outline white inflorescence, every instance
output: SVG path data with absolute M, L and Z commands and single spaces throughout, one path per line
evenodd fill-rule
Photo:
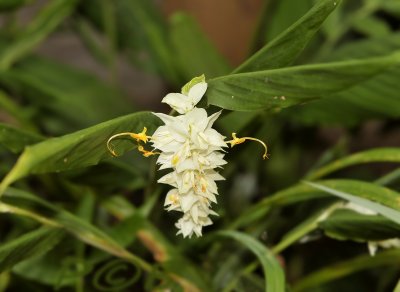
M 204 109 L 195 107 L 207 90 L 207 84 L 204 80 L 204 75 L 194 79 L 182 89 L 182 94 L 176 93 L 168 94 L 162 101 L 168 104 L 181 115 L 174 117 L 159 113 L 153 113 L 163 121 L 165 125 L 159 127 L 152 136 L 150 140 L 154 148 L 161 151 L 157 161 L 161 169 L 173 168 L 172 172 L 160 178 L 158 182 L 168 184 L 174 187 L 166 196 L 164 205 L 168 211 L 180 211 L 184 215 L 177 221 L 176 226 L 179 230 L 177 234 L 181 234 L 185 237 L 190 237 L 194 234 L 198 236 L 202 236 L 202 227 L 212 224 L 209 215 L 218 215 L 211 208 L 211 203 L 216 203 L 217 188 L 216 181 L 225 179 L 214 170 L 227 163 L 224 159 L 223 147 L 227 147 L 224 136 L 211 127 L 219 116 L 221 111 L 209 116 Z
M 184 213 L 177 223 L 178 233 L 190 238 L 194 233 L 198 237 L 202 235 L 202 227 L 212 224 L 210 216 L 218 214 L 211 210 L 211 203 L 216 203 L 218 193 L 216 181 L 225 179 L 214 169 L 220 168 L 225 164 L 223 148 L 228 146 L 232 147 L 248 140 L 259 142 L 265 149 L 263 159 L 267 158 L 267 145 L 259 139 L 251 137 L 237 137 L 236 133 L 232 133 L 232 140 L 225 141 L 225 137 L 211 127 L 220 115 L 221 111 L 208 116 L 206 110 L 195 107 L 208 89 L 204 75 L 193 79 L 182 88 L 182 93 L 172 93 L 165 96 L 162 102 L 166 103 L 181 115 L 173 116 L 157 113 L 153 113 L 163 121 L 164 125 L 159 127 L 151 137 L 146 134 L 146 126 L 141 133 L 126 132 L 115 134 L 107 140 L 107 147 L 113 156 L 118 156 L 112 144 L 113 139 L 130 137 L 138 143 L 138 150 L 146 157 L 154 155 L 159 155 L 157 162 L 160 166 L 160 170 L 170 168 L 174 170 L 157 181 L 175 187 L 166 195 L 164 207 L 169 211 L 178 211 Z M 147 151 L 141 143 L 146 144 L 149 140 L 158 151 Z

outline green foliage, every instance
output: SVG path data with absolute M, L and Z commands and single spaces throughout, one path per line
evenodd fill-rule
M 250 46 L 252 53 L 235 69 L 219 51 L 190 12 L 176 12 L 168 19 L 162 12 L 159 2 L 136 0 L 43 1 L 30 19 L 21 21 L 19 15 L 31 8 L 29 0 L 0 1 L 0 15 L 4 24 L 0 29 L 0 261 L 0 291 L 224 291 L 394 291 L 399 290 L 399 248 L 384 250 L 386 241 L 400 242 L 400 159 L 399 129 L 400 101 L 400 8 L 397 0 L 318 0 L 272 0 L 265 4 Z M 227 181 L 218 183 L 218 205 L 213 206 L 220 217 L 213 217 L 214 225 L 204 228 L 203 237 L 187 239 L 175 235 L 175 214 L 166 213 L 163 206 L 167 189 L 158 183 L 156 159 L 142 157 L 140 152 L 151 151 L 151 145 L 142 142 L 143 150 L 130 135 L 146 129 L 149 136 L 163 123 L 152 112 L 160 108 L 139 111 L 146 99 L 157 91 L 159 102 L 167 91 L 187 94 L 192 86 L 204 80 L 209 84 L 205 96 L 199 104 L 211 114 L 222 109 L 222 116 L 214 125 L 224 136 L 253 137 L 268 142 L 269 160 L 262 161 L 258 145 L 236 146 L 226 158 L 228 162 L 220 171 Z M 66 35 L 79 39 L 86 48 L 88 56 L 98 69 L 94 72 L 58 61 L 39 48 L 47 47 L 53 37 Z M 129 91 L 129 84 L 119 76 L 127 68 L 134 70 L 134 83 L 145 86 L 143 97 Z M 379 247 L 375 256 L 368 255 L 367 244 L 372 242 Z M 147 84 L 142 80 L 154 80 L 159 85 Z M 337 126 L 333 133 L 325 125 Z M 238 18 L 231 28 L 241 24 Z

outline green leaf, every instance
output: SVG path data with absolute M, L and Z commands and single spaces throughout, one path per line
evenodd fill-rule
M 281 109 L 301 103 L 326 96 L 326 95 L 342 91 L 379 73 L 400 61 L 400 54 L 396 53 L 383 57 L 371 58 L 367 60 L 351 61 L 311 65 L 298 66 L 281 69 L 245 73 L 229 75 L 209 80 L 209 87 L 207 92 L 208 104 L 212 104 L 226 109 L 244 111 L 263 109 Z
M 376 149 L 368 150 L 350 155 L 332 162 L 314 171 L 307 176 L 306 179 L 311 180 L 318 179 L 327 175 L 343 168 L 359 164 L 371 163 L 376 162 L 385 162 L 400 163 L 400 148 L 378 148 Z
M 28 216 L 32 219 L 36 220 L 41 223 L 55 227 L 62 228 L 80 240 L 92 246 L 96 247 L 117 257 L 125 259 L 132 262 L 147 271 L 151 271 L 151 266 L 141 259 L 128 251 L 112 238 L 96 227 L 74 215 L 47 202 L 27 192 L 11 188 L 8 188 L 1 199 L 3 205 L 10 206 L 21 212 L 16 213 L 17 215 Z M 6 209 L 0 207 L 0 212 L 15 213 L 12 208 Z
M 12 64 L 28 53 L 33 49 L 54 30 L 65 18 L 71 14 L 78 0 L 53 0 L 44 8 L 21 34 L 11 43 L 2 50 L 0 54 L 0 70 L 8 69 Z
M 35 256 L 39 256 L 44 254 L 50 250 L 64 237 L 65 233 L 63 230 L 51 227 L 44 227 L 25 234 L 15 239 L 0 246 L 0 273 L 11 268 L 18 263 Z
M 390 117 L 395 118 L 400 116 L 400 101 L 397 94 L 400 90 L 399 78 L 400 74 L 400 66 L 394 66 L 381 74 L 374 76 L 366 82 L 361 83 L 351 88 L 331 95 L 302 107 L 288 112 L 288 116 L 295 122 L 311 125 L 316 124 L 342 124 L 348 126 L 352 126 L 366 119 Z M 336 49 L 333 53 L 329 55 L 329 59 L 323 61 L 335 61 L 354 59 L 364 60 L 371 57 L 383 56 L 399 50 L 400 46 L 400 33 L 393 33 L 387 36 L 348 43 Z
M 317 189 L 349 201 L 368 209 L 374 211 L 400 225 L 400 194 L 393 191 L 392 190 L 369 183 L 356 181 L 344 180 L 344 181 L 337 183 L 333 181 L 313 183 L 311 182 L 304 182 L 307 184 Z M 343 189 L 343 182 L 345 187 Z
M 365 215 L 346 209 L 338 209 L 331 214 L 328 218 L 323 221 L 319 222 L 318 226 L 323 229 L 327 235 L 336 239 L 344 240 L 365 241 L 379 241 L 392 238 L 399 237 L 400 233 L 400 225 L 393 222 L 381 216 Z
M 22 151 L 26 146 L 34 144 L 39 142 L 44 139 L 38 135 L 9 126 L 10 125 L 0 123 L 0 144 L 2 145 L 14 153 L 18 153 Z
M 118 116 L 124 114 L 128 114 L 133 108 L 125 99 L 124 95 L 117 89 L 87 72 L 41 57 L 29 57 L 20 62 L 8 71 L 0 73 L 0 82 L 12 91 L 16 91 L 22 96 L 30 101 L 31 104 L 36 106 L 43 110 L 49 111 L 54 115 L 56 119 L 65 119 L 70 124 L 72 124 L 72 130 L 79 128 L 86 127 Z M 48 114 L 44 117 L 39 115 L 37 119 L 43 120 L 50 115 Z M 55 132 L 51 127 L 48 131 L 53 133 Z M 48 123 L 43 122 L 47 128 L 49 123 Z M 65 131 L 65 124 L 62 129 Z
M 194 76 L 198 76 L 204 73 L 207 78 L 211 78 L 223 75 L 228 73 L 230 69 L 227 62 L 211 43 L 193 18 L 187 14 L 181 12 L 173 15 L 171 19 L 171 25 L 170 32 L 171 42 L 175 53 L 174 56 L 185 79 L 188 80 Z
M 359 32 L 364 34 L 370 37 L 374 37 L 378 38 L 387 35 L 391 33 L 390 27 L 385 21 L 378 18 L 372 15 L 363 18 L 357 19 L 358 20 L 353 23 L 353 28 L 354 28 Z
M 245 246 L 255 254 L 259 260 L 263 268 L 265 276 L 265 285 L 266 283 L 265 291 L 270 292 L 285 292 L 285 276 L 283 271 L 280 265 L 273 254 L 263 245 L 258 241 L 252 237 L 246 234 L 240 232 L 234 231 L 221 231 L 216 233 L 218 235 L 230 238 L 235 240 L 239 242 Z
M 324 21 L 337 6 L 340 2 L 340 0 L 321 0 L 307 13 L 285 31 L 271 41 L 264 47 L 233 71 L 235 73 L 256 71 L 286 67 L 293 62 L 303 50 L 308 43 L 319 29 Z
M 30 174 L 57 172 L 85 167 L 96 164 L 103 160 L 112 157 L 106 146 L 107 141 L 112 135 L 123 132 L 141 132 L 144 127 L 148 128 L 150 134 L 160 122 L 157 117 L 148 112 L 139 112 L 102 123 L 97 125 L 71 134 L 56 138 L 49 139 L 38 144 L 27 147 L 18 160 L 16 164 L 4 179 L 0 185 L 0 193 L 5 190 L 8 185 L 21 178 Z M 120 142 L 113 143 L 119 145 L 116 151 L 119 155 L 132 148 L 134 143 Z
M 361 271 L 372 268 L 392 265 L 397 266 L 400 260 L 400 249 L 395 249 L 391 250 L 385 251 L 379 253 L 373 257 L 369 255 L 363 255 L 349 260 L 343 261 L 328 267 L 320 269 L 303 278 L 294 285 L 293 290 L 294 292 L 307 291 L 314 291 L 317 287 L 320 288 L 323 284 L 349 275 Z
M 0 11 L 7 11 L 14 10 L 30 2 L 32 0 L 3 0 L 1 1 L 0 2 Z

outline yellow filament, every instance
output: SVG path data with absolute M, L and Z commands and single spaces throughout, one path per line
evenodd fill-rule
M 143 155 L 145 157 L 149 157 L 149 156 L 161 154 L 160 152 L 149 151 L 145 150 L 143 146 L 139 145 L 138 147 L 138 151 L 140 151 Z
M 265 151 L 263 155 L 263 159 L 269 158 L 268 157 L 268 150 L 267 146 L 264 142 L 259 139 L 251 137 L 244 137 L 238 138 L 236 135 L 236 133 L 232 133 L 232 138 L 234 138 L 226 143 L 229 143 L 231 148 L 236 145 L 243 143 L 247 140 L 250 140 L 258 142 L 264 146 Z
M 114 157 L 118 156 L 116 152 L 115 151 L 114 147 L 111 142 L 115 139 L 122 137 L 127 136 L 137 141 L 135 142 L 143 141 L 144 143 L 148 143 L 147 142 L 151 136 L 147 136 L 146 133 L 147 129 L 148 128 L 144 127 L 142 132 L 138 133 L 126 132 L 116 134 L 110 137 L 107 142 L 107 147 L 110 152 Z M 150 155 L 160 154 L 157 152 L 158 153 L 151 151 L 146 151 L 142 146 L 138 146 L 139 151 L 142 152 L 145 157 L 152 156 Z

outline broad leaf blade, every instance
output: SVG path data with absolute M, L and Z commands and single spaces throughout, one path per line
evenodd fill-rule
M 306 14 L 284 32 L 271 41 L 264 47 L 247 60 L 241 65 L 233 71 L 233 73 L 248 72 L 270 69 L 281 68 L 291 64 L 302 51 L 318 30 L 324 21 L 337 6 L 340 2 L 340 0 L 321 0 Z
M 257 257 L 261 263 L 264 271 L 266 284 L 265 291 L 270 292 L 272 291 L 277 292 L 285 292 L 285 276 L 283 271 L 281 267 L 273 254 L 262 244 L 252 237 L 246 234 L 240 232 L 234 231 L 221 231 L 216 234 L 226 237 L 231 238 L 239 242 L 245 246 L 253 252 Z
M 279 109 L 284 108 L 308 101 L 326 96 L 333 93 L 342 91 L 379 73 L 400 61 L 400 53 L 396 53 L 387 56 L 356 61 L 349 61 L 312 65 L 297 66 L 288 68 L 262 71 L 229 75 L 209 80 L 209 88 L 207 92 L 208 104 L 215 105 L 226 109 L 243 111 L 247 111 L 263 109 Z
M 9 174 L 5 177 L 0 186 L 0 189 L 4 191 L 6 187 L 15 181 L 27 175 L 32 174 L 64 171 L 94 165 L 103 160 L 111 157 L 106 145 L 107 141 L 112 135 L 123 132 L 140 132 L 146 126 L 151 134 L 154 129 L 160 123 L 157 117 L 148 112 L 140 112 L 114 119 L 74 133 L 60 137 L 47 140 L 33 146 L 27 147 Z M 133 143 L 124 144 L 117 149 L 117 153 L 121 154 L 133 147 Z

